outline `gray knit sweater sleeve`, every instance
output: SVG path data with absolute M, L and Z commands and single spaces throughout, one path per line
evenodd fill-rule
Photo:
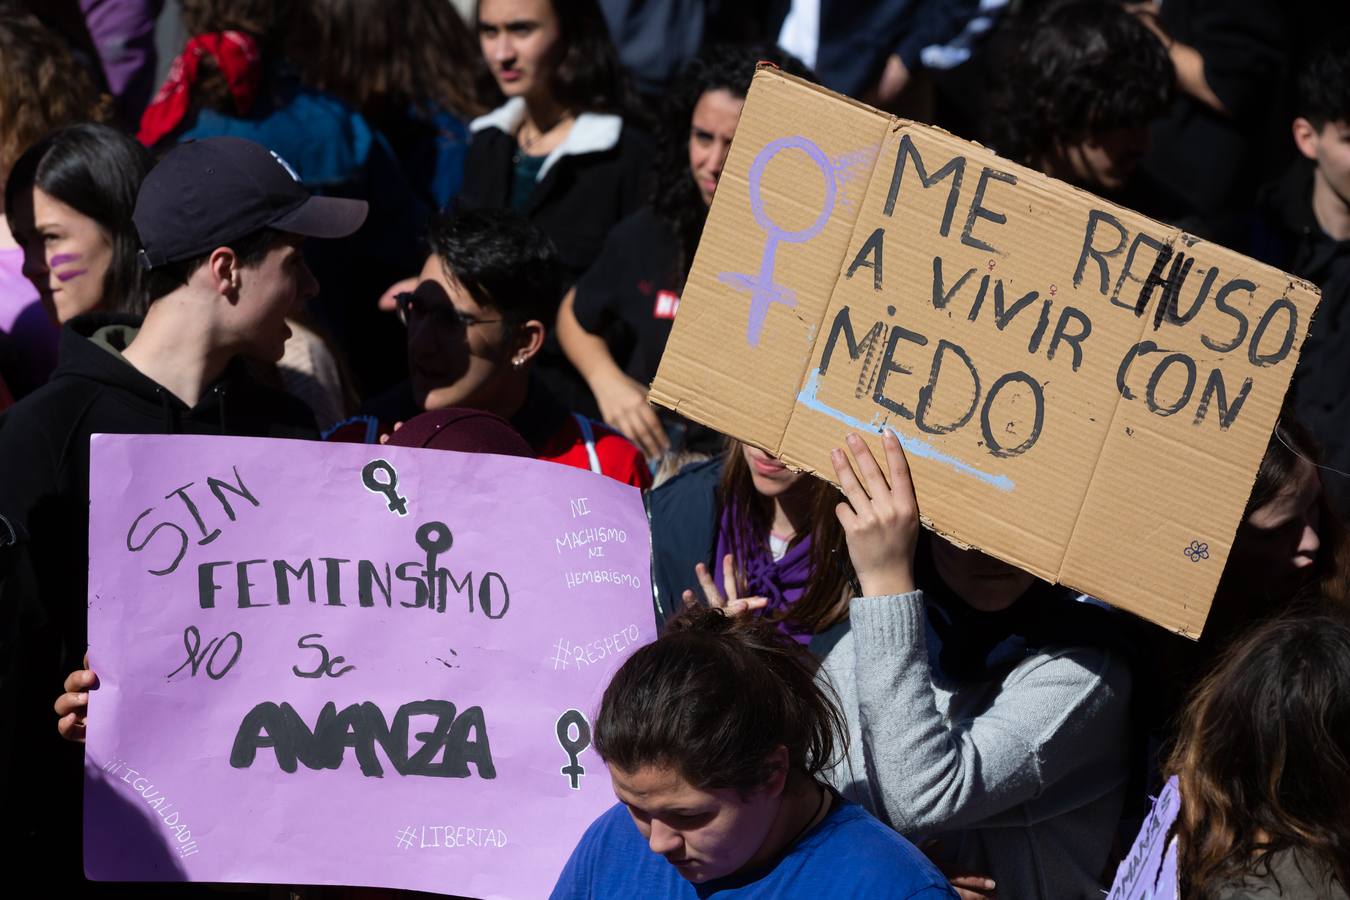
M 854 740 L 861 744 L 849 753 L 852 760 L 862 759 L 873 812 L 905 834 L 1002 825 L 1025 826 L 1052 810 L 1027 802 L 1042 796 L 1056 779 L 1079 781 L 1100 764 L 1093 746 L 1105 740 L 1111 754 L 1117 753 L 1125 724 L 1130 679 L 1119 662 L 1103 651 L 1081 648 L 1042 652 L 1019 665 L 971 709 L 952 708 L 950 719 L 939 710 L 939 693 L 930 670 L 922 593 L 853 599 L 850 609 L 850 635 L 833 665 L 845 664 L 852 671 L 838 672 L 846 713 Z M 826 678 L 832 662 L 826 658 Z

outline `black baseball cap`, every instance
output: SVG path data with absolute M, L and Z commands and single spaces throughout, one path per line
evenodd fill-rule
M 241 138 L 221 136 L 186 142 L 174 147 L 146 175 L 138 194 L 132 219 L 141 241 L 140 261 L 148 269 L 193 258 L 265 228 L 315 238 L 341 238 L 356 232 L 366 218 L 368 203 L 360 200 L 311 196 L 286 162 L 262 145 Z

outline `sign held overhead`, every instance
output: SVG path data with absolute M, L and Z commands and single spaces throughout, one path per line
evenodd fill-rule
M 1054 581 L 1070 585 L 1193 638 L 1199 635 L 1319 297 L 1314 286 L 1016 164 L 941 130 L 893 117 L 769 68 L 756 74 L 651 395 L 652 401 L 775 454 L 790 465 L 833 480 L 828 454 L 851 429 L 877 440 L 884 429 L 896 430 L 909 454 L 924 518 L 936 531 Z

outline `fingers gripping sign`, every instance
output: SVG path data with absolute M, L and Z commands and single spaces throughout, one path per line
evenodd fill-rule
M 905 454 L 895 433 L 888 430 L 882 437 L 890 483 L 868 446 L 858 434 L 852 433 L 847 437 L 848 453 L 837 448 L 831 452 L 831 460 L 846 500 L 837 506 L 836 513 L 844 530 L 849 551 L 863 595 L 878 596 L 908 593 L 915 589 L 913 570 L 915 549 L 919 526 L 918 507 Z
M 67 740 L 84 743 L 86 735 L 86 721 L 89 691 L 98 687 L 98 680 L 94 672 L 88 668 L 88 653 L 83 660 L 85 668 L 71 672 L 65 680 L 63 687 L 64 692 L 55 700 L 54 709 L 58 717 L 58 733 Z
M 763 609 L 769 601 L 764 597 L 738 597 L 734 560 L 732 554 L 726 554 L 722 559 L 723 575 L 723 582 L 726 586 L 726 595 L 719 589 L 708 567 L 701 563 L 695 565 L 695 574 L 708 607 L 721 609 L 729 616 L 745 615 Z M 694 608 L 700 604 L 693 590 L 684 590 L 683 601 L 686 608 Z

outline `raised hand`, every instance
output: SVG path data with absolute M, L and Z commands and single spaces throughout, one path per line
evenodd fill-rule
M 844 530 L 850 555 L 863 595 L 878 596 L 908 593 L 915 589 L 913 570 L 915 549 L 919 527 L 918 507 L 904 451 L 894 433 L 889 431 L 882 437 L 890 478 L 888 483 L 869 447 L 856 433 L 847 437 L 848 455 L 841 448 L 831 451 L 831 459 L 846 501 L 836 506 L 836 513 Z
M 722 561 L 724 580 L 727 590 L 727 596 L 723 595 L 707 567 L 702 562 L 695 565 L 695 574 L 703 593 L 708 607 L 721 609 L 729 616 L 745 615 L 765 607 L 769 601 L 765 597 L 752 597 L 742 598 L 737 596 L 734 562 L 732 554 L 726 554 Z M 682 598 L 686 608 L 693 608 L 700 604 L 693 590 L 685 590 Z

